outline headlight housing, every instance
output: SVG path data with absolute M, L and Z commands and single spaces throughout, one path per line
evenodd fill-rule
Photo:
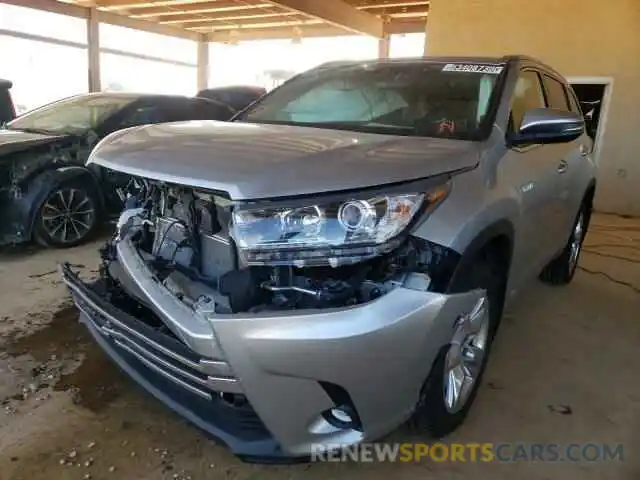
M 404 234 L 419 212 L 434 208 L 448 195 L 450 183 L 446 182 L 420 192 L 354 195 L 343 199 L 310 200 L 284 204 L 241 205 L 234 208 L 232 232 L 241 257 L 246 265 L 293 265 L 299 267 L 321 265 L 336 266 L 355 263 L 387 252 L 397 247 L 402 240 Z

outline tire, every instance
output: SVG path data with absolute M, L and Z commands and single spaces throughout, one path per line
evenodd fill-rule
M 583 242 L 588 229 L 590 214 L 590 210 L 586 204 L 583 204 L 577 215 L 572 228 L 571 235 L 561 254 L 550 262 L 542 271 L 539 276 L 540 280 L 551 285 L 565 285 L 570 283 L 574 276 L 576 271 Z
M 42 203 L 35 218 L 34 231 L 34 240 L 43 246 L 57 248 L 69 248 L 86 242 L 94 235 L 99 224 L 100 213 L 97 195 L 91 188 L 90 184 L 84 185 L 76 180 L 59 185 L 50 192 Z
M 469 390 L 465 402 L 455 410 L 446 404 L 447 389 L 449 352 L 451 352 L 456 339 L 457 331 L 451 343 L 443 347 L 438 354 L 430 373 L 422 389 L 420 399 L 410 423 L 410 427 L 418 433 L 425 434 L 431 438 L 442 438 L 457 429 L 464 421 L 475 399 L 487 364 L 492 342 L 501 318 L 506 282 L 506 268 L 486 255 L 482 255 L 466 267 L 464 274 L 459 276 L 466 285 L 457 285 L 454 291 L 466 291 L 478 288 L 483 288 L 487 290 L 487 332 L 484 353 L 481 360 L 475 369 L 475 379 Z

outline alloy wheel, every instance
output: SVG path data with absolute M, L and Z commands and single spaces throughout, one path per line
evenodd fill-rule
M 445 358 L 445 369 L 443 390 L 445 407 L 449 413 L 456 413 L 464 407 L 468 400 L 481 373 L 489 339 L 489 332 L 490 320 L 488 298 L 483 296 L 476 304 L 471 312 L 460 317 L 455 327 L 455 331 Z
M 95 222 L 96 211 L 93 200 L 84 190 L 73 188 L 63 188 L 56 191 L 47 199 L 42 208 L 42 226 L 50 238 L 62 244 L 70 244 L 84 238 L 91 230 Z
M 581 213 L 578 218 L 573 231 L 570 243 L 569 270 L 572 273 L 576 269 L 578 261 L 579 256 L 581 249 L 584 231 L 584 215 Z

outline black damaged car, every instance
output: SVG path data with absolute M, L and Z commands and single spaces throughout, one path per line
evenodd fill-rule
M 94 146 L 105 136 L 120 129 L 147 124 L 189 120 L 228 120 L 233 114 L 233 110 L 225 104 L 202 98 L 161 95 L 148 95 L 117 93 L 96 93 L 72 97 L 39 108 L 10 121 L 0 132 L 0 245 L 21 243 L 32 239 L 45 246 L 58 247 L 70 247 L 80 244 L 92 235 L 101 222 L 120 213 L 128 191 L 136 187 L 134 178 L 101 167 L 85 166 L 85 162 Z

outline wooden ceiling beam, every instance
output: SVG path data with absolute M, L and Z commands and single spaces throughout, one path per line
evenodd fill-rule
M 89 18 L 89 9 L 85 7 L 78 5 L 63 3 L 53 0 L 3 0 L 2 3 L 3 3 L 46 11 L 80 18 Z
M 142 20 L 133 19 L 125 16 L 98 10 L 96 14 L 97 21 L 104 23 L 126 27 L 143 31 L 193 40 L 200 40 L 201 36 L 196 32 Z M 53 0 L 2 0 L 4 3 L 36 9 L 85 19 L 89 18 L 90 8 L 74 4 L 65 3 Z
M 288 28 L 290 29 L 290 37 L 297 37 L 295 28 L 312 25 L 321 25 L 325 23 L 318 19 L 311 19 L 307 18 L 288 21 L 277 21 L 265 22 L 265 20 L 248 23 L 243 23 L 242 25 L 226 24 L 204 25 L 187 25 L 186 28 L 193 31 L 204 33 L 213 31 L 217 32 L 226 31 L 237 31 L 269 29 Z M 343 29 L 343 35 L 345 33 Z
M 94 5 L 95 6 L 105 10 L 130 10 L 154 7 L 176 7 L 207 3 L 211 3 L 211 0 L 129 0 L 92 0 Z
M 240 41 L 277 39 L 308 38 L 335 36 L 348 34 L 342 28 L 329 25 L 314 25 L 310 26 L 302 26 L 294 28 L 269 28 L 245 30 L 240 31 L 234 30 L 214 32 L 207 34 L 209 41 L 224 43 L 234 43 Z
M 244 41 L 275 39 L 283 39 L 328 37 L 349 35 L 343 28 L 327 25 L 317 24 L 319 25 L 309 25 L 291 26 L 275 28 L 261 28 L 217 30 L 209 33 L 202 27 L 197 30 L 205 34 L 210 42 L 233 43 Z M 393 21 L 385 25 L 385 35 L 413 33 L 425 33 L 426 21 L 411 20 L 409 21 Z
M 379 38 L 384 37 L 384 22 L 378 17 L 357 9 L 351 5 L 342 0 L 269 0 L 269 3 L 284 7 L 290 10 L 299 12 L 335 26 L 340 27 L 352 32 L 370 35 Z
M 143 17 L 161 24 L 177 25 L 208 21 L 215 22 L 220 21 L 240 24 L 244 21 L 260 18 L 273 18 L 297 16 L 301 13 L 294 11 L 273 11 L 274 7 L 270 10 L 252 10 L 239 12 L 211 12 L 185 13 L 181 15 L 170 14 L 154 16 L 155 18 Z M 396 7 L 381 12 L 383 17 L 387 16 L 391 18 L 411 18 L 426 17 L 428 10 L 421 6 L 415 7 L 404 7 L 400 8 Z M 137 15 L 132 18 L 140 18 Z
M 430 0 L 406 0 L 404 1 L 393 1 L 372 3 L 368 2 L 355 5 L 356 9 L 367 10 L 375 10 L 388 8 L 403 7 L 427 6 L 430 4 Z
M 392 6 L 382 9 L 368 10 L 368 14 L 369 13 L 373 15 L 378 15 L 383 17 L 387 15 L 392 15 L 400 13 L 410 13 L 408 14 L 416 13 L 416 14 L 420 13 L 425 14 L 428 10 L 428 6 L 422 5 L 415 5 L 413 6 Z
M 156 17 L 153 21 L 163 24 L 186 24 L 196 22 L 233 22 L 241 25 L 244 21 L 258 19 L 276 18 L 298 16 L 302 15 L 297 12 L 286 12 L 264 12 L 244 13 L 240 15 L 227 12 L 219 14 L 191 14 L 183 16 L 177 16 L 169 15 Z
M 186 15 L 201 14 L 229 14 L 233 13 L 242 14 L 264 10 L 274 10 L 274 6 L 268 3 L 242 4 L 227 2 L 217 2 L 214 4 L 210 3 L 202 4 L 186 5 L 174 8 L 170 7 L 151 7 L 132 10 L 130 16 L 137 18 L 147 18 L 154 19 L 161 16 L 173 16 L 178 17 Z
M 252 4 L 240 4 L 233 2 L 217 1 L 212 3 L 210 0 L 206 3 L 180 4 L 173 4 L 166 6 L 153 6 L 141 7 L 131 10 L 130 16 L 136 18 L 147 18 L 154 17 L 154 21 L 159 17 L 172 16 L 176 17 L 189 16 L 193 14 L 226 14 L 233 12 L 239 15 L 249 14 L 254 10 L 269 9 L 272 5 L 264 2 Z M 420 9 L 426 11 L 430 2 L 427 0 L 407 0 L 405 1 L 392 1 L 387 3 L 354 5 L 357 10 L 362 10 L 372 14 L 378 14 L 382 11 L 388 11 L 415 10 Z

